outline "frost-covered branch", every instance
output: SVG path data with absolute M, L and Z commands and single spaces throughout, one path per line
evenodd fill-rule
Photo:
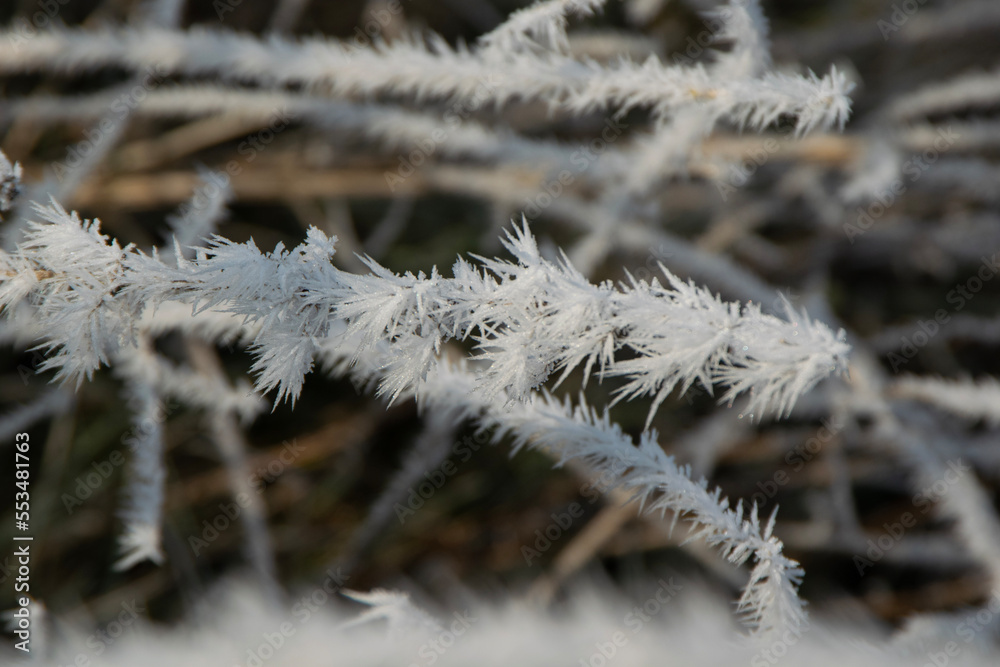
M 672 511 L 674 523 L 683 516 L 691 525 L 689 540 L 705 539 L 707 543 L 720 549 L 724 557 L 736 565 L 753 558 L 754 566 L 738 606 L 757 637 L 763 638 L 788 629 L 799 630 L 808 622 L 802 601 L 796 592 L 802 573 L 798 563 L 784 556 L 782 542 L 773 536 L 774 515 L 762 526 L 755 508 L 744 508 L 741 501 L 733 509 L 719 489 L 709 490 L 705 480 L 693 481 L 688 466 L 680 466 L 658 446 L 656 432 L 645 432 L 637 446 L 609 417 L 582 403 L 574 407 L 569 401 L 559 401 L 547 393 L 536 394 L 510 408 L 505 401 L 490 401 L 476 391 L 477 376 L 463 365 L 441 364 L 421 382 L 416 394 L 424 407 L 437 411 L 459 411 L 463 416 L 474 419 L 482 429 L 493 429 L 496 441 L 509 434 L 514 440 L 514 453 L 524 447 L 536 448 L 555 457 L 560 465 L 572 459 L 585 463 L 597 478 L 615 480 L 616 486 L 634 494 L 642 509 L 650 513 Z M 338 373 L 351 373 L 358 381 L 383 373 L 387 349 L 362 355 L 360 364 L 340 363 Z M 329 366 L 350 358 L 358 337 L 344 336 L 345 340 L 326 349 L 326 360 Z
M 993 587 L 1000 582 L 1000 525 L 990 497 L 972 469 L 964 463 L 947 435 L 922 412 L 910 409 L 897 411 L 888 401 L 884 373 L 867 353 L 855 356 L 857 372 L 849 402 L 855 410 L 874 417 L 876 442 L 894 449 L 913 469 L 920 494 L 934 501 L 939 513 L 955 521 L 955 530 L 968 551 L 986 571 Z M 936 492 L 942 482 L 947 490 L 943 493 Z M 936 394 L 939 388 L 933 386 L 930 391 Z M 934 494 L 925 490 L 934 486 Z
M 145 560 L 162 563 L 164 556 L 161 545 L 161 528 L 165 489 L 166 472 L 164 461 L 163 423 L 165 414 L 155 372 L 145 377 L 133 372 L 136 366 L 148 362 L 152 357 L 146 340 L 139 349 L 119 354 L 136 357 L 133 364 L 121 364 L 116 368 L 126 383 L 130 403 L 133 409 L 133 431 L 127 442 L 131 451 L 131 456 L 125 491 L 124 506 L 121 513 L 125 526 L 120 542 L 123 555 L 115 564 L 116 570 L 126 570 Z
M 741 500 L 733 509 L 719 489 L 709 490 L 704 479 L 697 481 L 691 479 L 689 468 L 679 466 L 660 448 L 655 431 L 644 433 L 637 446 L 608 416 L 582 404 L 574 407 L 545 395 L 510 412 L 490 412 L 485 422 L 498 428 L 497 434 L 513 434 L 516 449 L 526 446 L 550 451 L 563 463 L 571 459 L 583 459 L 591 468 L 595 475 L 615 479 L 620 487 L 633 493 L 647 513 L 673 511 L 674 521 L 683 516 L 692 524 L 689 540 L 703 539 L 719 549 L 727 560 L 738 565 L 752 558 L 754 563 L 749 579 L 737 607 L 757 633 L 765 636 L 788 629 L 801 629 L 806 622 L 806 615 L 797 588 L 803 573 L 798 563 L 784 556 L 782 542 L 772 535 L 775 514 L 762 526 L 755 507 L 745 509 Z
M 245 317 L 261 326 L 255 342 L 260 389 L 279 388 L 279 398 L 296 396 L 313 360 L 316 339 L 326 336 L 334 318 L 348 321 L 350 331 L 359 333 L 366 350 L 381 341 L 390 341 L 394 352 L 380 390 L 393 398 L 415 385 L 433 363 L 444 340 L 472 338 L 479 343 L 476 357 L 492 363 L 481 375 L 480 391 L 493 398 L 506 392 L 519 401 L 557 372 L 561 382 L 574 368 L 583 367 L 584 376 L 623 376 L 628 382 L 619 389 L 619 398 L 655 395 L 653 411 L 678 384 L 684 390 L 697 380 L 709 390 L 718 381 L 729 388 L 723 401 L 750 390 L 750 412 L 787 412 L 797 397 L 830 373 L 843 367 L 849 347 L 825 326 L 789 309 L 785 319 L 761 313 L 759 306 L 725 303 L 705 290 L 679 280 L 664 269 L 668 286 L 638 280 L 620 287 L 591 284 L 565 260 L 555 263 L 544 260 L 526 226 L 509 233 L 504 243 L 517 262 L 480 259 L 481 268 L 461 259 L 454 265 L 454 277 L 394 274 L 369 259 L 370 275 L 356 275 L 337 270 L 329 263 L 334 241 L 312 228 L 306 242 L 294 249 L 262 254 L 252 243 L 238 244 L 219 239 L 192 262 L 173 270 L 155 258 L 134 255 L 130 267 L 136 281 L 125 291 L 143 302 L 184 301 L 203 309 L 222 309 Z M 618 360 L 615 353 L 627 351 L 635 358 Z
M 934 82 L 908 94 L 896 98 L 885 111 L 886 116 L 896 121 L 912 120 L 927 116 L 953 114 L 966 108 L 982 108 L 996 105 L 1000 97 L 1000 68 L 992 71 L 976 71 L 951 79 L 945 83 Z
M 278 399 L 298 396 L 305 374 L 311 370 L 318 340 L 328 335 L 334 320 L 345 319 L 367 349 L 384 340 L 392 344 L 393 356 L 379 390 L 393 398 L 416 385 L 435 361 L 444 340 L 473 338 L 478 344 L 476 358 L 492 362 L 481 375 L 480 389 L 488 398 L 506 394 L 521 401 L 557 372 L 561 383 L 573 369 L 581 366 L 586 377 L 623 377 L 627 382 L 618 389 L 618 400 L 653 395 L 651 414 L 677 385 L 683 391 L 697 381 L 710 391 L 717 382 L 728 388 L 722 401 L 750 391 L 749 413 L 788 412 L 796 398 L 832 372 L 843 369 L 849 346 L 829 328 L 788 307 L 785 319 L 762 313 L 759 306 L 728 303 L 662 269 L 668 285 L 636 280 L 617 288 L 609 283 L 593 286 L 564 259 L 556 263 L 543 259 L 526 225 L 509 233 L 504 243 L 517 261 L 479 259 L 479 267 L 461 259 L 454 266 L 454 277 L 394 274 L 368 258 L 371 275 L 354 275 L 330 265 L 335 241 L 312 227 L 306 242 L 289 252 L 279 245 L 273 253 L 261 253 L 252 242 L 239 244 L 218 238 L 191 261 L 179 259 L 177 267 L 100 237 L 94 223 L 85 223 L 57 208 L 39 208 L 47 223 L 33 223 L 25 251 L 6 260 L 18 269 L 10 282 L 20 286 L 8 298 L 28 296 L 48 319 L 73 322 L 74 326 L 46 328 L 47 345 L 59 351 L 46 363 L 59 369 L 60 376 L 79 379 L 107 362 L 107 351 L 127 343 L 127 333 L 144 308 L 175 301 L 236 314 L 259 327 L 254 343 L 258 389 L 278 389 Z M 81 268 L 59 266 L 76 260 L 61 244 L 63 238 L 79 238 L 86 245 L 82 257 L 98 257 Z M 86 291 L 63 280 L 67 272 L 76 275 L 89 268 L 106 276 L 101 281 L 80 276 Z M 64 332 L 91 331 L 85 354 L 78 351 L 87 337 Z
M 394 517 L 401 523 L 414 511 L 404 505 L 408 500 L 407 496 L 411 489 L 419 485 L 428 471 L 437 469 L 452 451 L 457 429 L 461 422 L 455 415 L 463 409 L 459 406 L 446 406 L 426 416 L 424 427 L 415 439 L 399 468 L 386 485 L 380 496 L 372 503 L 365 521 L 353 532 L 340 560 L 345 571 L 352 572 L 370 550 L 376 538 L 384 531 Z
M 47 392 L 29 404 L 21 406 L 0 415 L 0 439 L 12 440 L 15 434 L 37 421 L 55 415 L 62 413 L 73 406 L 73 397 L 71 393 L 61 388 L 56 388 Z
M 890 388 L 891 395 L 896 397 L 915 400 L 930 404 L 968 420 L 982 420 L 993 427 L 1000 426 L 1000 382 L 995 378 L 988 376 L 976 381 L 970 379 L 954 380 L 913 376 L 908 376 L 894 383 Z
M 509 52 L 526 49 L 540 45 L 548 49 L 566 52 L 569 47 L 566 25 L 568 15 L 589 16 L 604 5 L 607 0 L 543 0 L 511 14 L 506 21 L 496 29 L 481 38 L 480 42 L 487 50 L 499 55 Z
M 585 376 L 625 376 L 619 399 L 655 394 L 653 411 L 677 384 L 727 385 L 726 401 L 749 389 L 749 411 L 788 411 L 798 396 L 845 363 L 848 345 L 825 326 L 789 309 L 787 320 L 761 313 L 759 307 L 728 303 L 663 271 L 669 285 L 635 280 L 628 285 L 591 284 L 564 259 L 554 263 L 543 258 L 526 225 L 509 233 L 504 243 L 516 261 L 478 259 L 479 267 L 459 259 L 452 277 L 394 274 L 368 258 L 371 274 L 363 276 L 340 271 L 330 263 L 335 241 L 312 227 L 305 242 L 289 252 L 279 245 L 273 253 L 262 253 L 251 243 L 237 244 L 218 237 L 189 262 L 179 248 L 169 263 L 127 247 L 124 251 L 97 232 L 97 227 L 55 207 L 37 209 L 46 222 L 32 223 L 25 251 L 6 260 L 28 274 L 28 299 L 43 311 L 65 303 L 64 294 L 43 284 L 65 274 L 77 256 L 115 279 L 113 290 L 103 281 L 104 295 L 87 318 L 118 317 L 116 328 L 95 331 L 91 348 L 121 352 L 129 343 L 119 332 L 133 326 L 123 315 L 175 301 L 242 316 L 258 327 L 255 343 L 259 387 L 278 387 L 278 398 L 297 395 L 306 374 L 328 339 L 357 341 L 349 357 L 357 361 L 377 350 L 384 355 L 370 372 L 381 377 L 381 390 L 393 397 L 414 391 L 423 401 L 431 371 L 442 368 L 436 357 L 445 340 L 471 337 L 479 343 L 476 359 L 490 362 L 475 378 L 465 403 L 469 410 L 489 409 L 493 423 L 516 434 L 519 444 L 576 443 L 560 456 L 584 459 L 596 465 L 625 461 L 623 484 L 651 500 L 651 507 L 693 514 L 704 536 L 737 563 L 753 554 L 758 562 L 741 605 L 763 629 L 792 624 L 802 610 L 794 603 L 795 567 L 780 557 L 780 544 L 758 523 L 755 510 L 747 516 L 693 483 L 660 450 L 648 433 L 637 450 L 606 417 L 583 408 L 574 410 L 533 394 L 552 374 L 583 367 Z M 58 364 L 69 376 L 90 373 L 107 358 L 91 354 L 89 366 Z M 67 255 L 59 240 L 81 233 L 86 252 Z M 47 344 L 64 352 L 73 342 L 56 331 L 47 333 Z M 146 397 L 143 414 L 158 405 L 143 381 L 136 392 Z M 40 277 L 34 274 L 38 266 L 53 267 Z M 139 457 L 140 479 L 150 476 Z
M 141 73 L 152 68 L 164 75 L 199 77 L 210 75 L 223 82 L 255 82 L 268 86 L 299 84 L 319 88 L 339 97 L 384 94 L 491 101 L 498 105 L 514 100 L 539 100 L 575 112 L 606 108 L 620 114 L 637 107 L 649 107 L 658 118 L 690 105 L 704 110 L 707 116 L 760 128 L 784 114 L 795 116 L 800 131 L 843 124 L 848 113 L 851 84 L 836 68 L 823 78 L 767 72 L 761 76 L 720 78 L 702 65 L 668 66 L 653 57 L 641 64 L 623 61 L 606 67 L 576 60 L 555 51 L 514 50 L 499 60 L 491 49 L 480 50 L 451 46 L 439 37 L 403 40 L 364 49 L 326 39 L 289 40 L 274 36 L 265 42 L 248 35 L 202 28 L 179 31 L 150 28 L 86 29 L 42 32 L 26 42 L 14 33 L 0 35 L 0 72 L 82 72 L 113 66 Z

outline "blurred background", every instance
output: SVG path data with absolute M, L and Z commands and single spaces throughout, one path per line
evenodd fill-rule
M 171 118 L 137 109 L 79 182 L 61 192 L 61 203 L 101 222 L 104 233 L 147 250 L 169 238 L 168 218 L 196 191 L 200 167 L 221 168 L 234 159 L 242 166 L 219 234 L 269 251 L 280 241 L 293 248 L 314 224 L 343 241 L 334 262 L 361 271 L 352 251 L 368 253 L 393 271 L 448 270 L 458 254 L 505 255 L 497 237 L 512 218 L 526 214 L 546 251 L 562 246 L 596 281 L 655 271 L 657 262 L 736 301 L 778 292 L 838 328 L 891 378 L 917 374 L 976 380 L 1000 372 L 999 281 L 985 282 L 971 299 L 954 295 L 1000 246 L 1000 40 L 1000 6 L 993 2 L 787 1 L 765 1 L 777 67 L 826 72 L 834 64 L 855 81 L 853 113 L 845 131 L 794 139 L 785 120 L 762 134 L 721 127 L 692 157 L 688 169 L 617 210 L 659 235 L 635 243 L 574 214 L 574 208 L 607 201 L 594 179 L 578 178 L 560 207 L 532 207 L 552 175 L 529 162 L 440 151 L 394 191 L 385 179 L 412 150 L 353 130 L 292 120 L 273 134 L 258 114 L 223 113 Z M 685 544 L 683 523 L 670 533 L 671 518 L 643 517 L 574 469 L 554 470 L 547 456 L 489 443 L 468 424 L 436 423 L 408 401 L 388 407 L 367 389 L 314 371 L 295 407 L 266 397 L 259 415 L 240 429 L 247 450 L 242 482 L 262 509 L 273 553 L 249 555 L 243 520 L 220 521 L 234 511 L 234 480 L 202 411 L 176 402 L 165 408 L 166 467 L 165 562 L 116 571 L 123 469 L 134 430 L 127 387 L 109 370 L 78 388 L 57 389 L 39 368 L 43 356 L 7 331 L 0 387 L 4 489 L 13 489 L 11 444 L 16 430 L 29 432 L 32 444 L 33 591 L 55 617 L 103 623 L 121 613 L 121 600 L 141 599 L 153 619 L 172 622 L 219 580 L 272 562 L 280 596 L 317 585 L 334 566 L 350 574 L 350 587 L 408 589 L 430 608 L 445 608 L 464 590 L 488 597 L 515 594 L 558 605 L 567 588 L 595 581 L 628 592 L 631 582 L 673 574 L 698 581 L 733 600 L 747 577 L 701 543 Z M 699 388 L 669 399 L 653 421 L 664 447 L 733 499 L 756 500 L 765 516 L 780 504 L 776 532 L 807 573 L 801 589 L 811 609 L 863 611 L 892 629 L 913 613 L 952 611 L 984 603 L 994 583 L 958 537 L 954 521 L 918 504 L 921 487 L 902 456 L 878 445 L 861 410 L 839 410 L 836 397 L 849 380 L 834 377 L 804 398 L 789 419 L 752 422 Z M 407 0 L 387 24 L 382 2 L 221 0 L 184 3 L 180 24 L 292 36 L 351 39 L 375 24 L 381 40 L 432 30 L 453 44 L 472 43 L 525 3 L 499 0 Z M 8 75 L 0 80 L 0 148 L 24 167 L 26 184 L 42 182 L 92 130 L 99 116 L 61 117 L 50 104 L 128 84 L 132 75 L 108 68 L 84 75 Z M 572 22 L 572 52 L 601 61 L 625 56 L 691 63 L 710 57 L 690 40 L 705 32 L 702 1 L 612 0 L 598 17 Z M 995 507 L 1000 470 L 996 420 L 948 414 L 918 401 L 899 408 L 960 451 Z M 572 117 L 549 113 L 544 103 L 516 103 L 472 111 L 476 123 L 534 141 L 585 145 L 606 127 L 603 113 Z M 126 0 L 68 0 L 46 22 L 88 27 L 142 20 L 143 6 Z M 0 503 L 0 608 L 12 607 L 12 491 Z M 396 475 L 415 446 L 434 449 L 442 464 L 400 487 Z M 235 382 L 248 376 L 252 358 L 236 342 L 215 347 L 222 371 Z M 41 25 L 46 2 L 0 2 L 0 23 Z M 650 403 L 638 401 L 613 407 L 610 415 L 634 436 L 641 432 Z M 701 274 L 691 253 L 720 258 L 760 282 Z M 871 545 L 909 510 L 917 522 L 892 549 L 869 553 Z M 196 358 L 181 337 L 168 333 L 155 341 L 166 359 Z M 649 118 L 639 110 L 626 116 L 622 150 L 641 139 Z M 606 405 L 614 385 L 589 384 L 588 400 Z M 444 116 L 449 103 L 389 100 Z M 915 337 L 941 308 L 948 317 L 933 336 Z M 382 498 L 381 519 L 369 514 Z

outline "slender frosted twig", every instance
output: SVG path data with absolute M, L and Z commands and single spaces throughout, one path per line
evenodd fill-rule
M 620 114 L 637 107 L 648 107 L 659 118 L 683 106 L 699 106 L 710 116 L 753 127 L 767 126 L 783 114 L 794 115 L 800 132 L 843 124 L 849 112 L 851 83 L 834 68 L 826 77 L 798 76 L 769 72 L 757 78 L 718 80 L 700 65 L 668 67 L 653 57 L 641 64 L 626 61 L 604 68 L 553 53 L 514 52 L 499 61 L 477 52 L 453 48 L 436 36 L 423 41 L 403 40 L 369 49 L 358 49 L 324 38 L 290 41 L 275 36 L 267 41 L 226 31 L 194 28 L 184 32 L 146 28 L 124 29 L 64 30 L 41 33 L 26 42 L 15 34 L 0 34 L 0 72 L 79 72 L 114 66 L 142 73 L 151 68 L 163 75 L 192 76 L 214 75 L 221 81 L 255 81 L 268 86 L 299 84 L 321 87 L 338 96 L 367 95 L 382 93 L 442 98 L 455 97 L 503 104 L 515 99 L 544 101 L 575 112 L 609 108 Z
M 975 381 L 969 379 L 949 380 L 938 378 L 907 376 L 893 383 L 889 388 L 890 395 L 900 398 L 912 399 L 926 403 L 970 421 L 983 420 L 992 427 L 1000 426 L 1000 381 L 988 376 Z
M 150 369 L 140 374 L 133 371 L 151 359 L 150 343 L 147 339 L 136 350 L 122 350 L 119 355 L 131 358 L 129 364 L 117 364 L 116 371 L 125 378 L 129 401 L 133 406 L 133 427 L 128 443 L 132 454 L 127 474 L 123 508 L 120 512 L 125 524 L 120 540 L 123 555 L 115 564 L 115 570 L 126 570 L 145 560 L 162 564 L 164 557 L 161 542 L 161 531 L 166 475 L 164 460 L 163 422 L 166 414 L 156 381 L 156 370 Z

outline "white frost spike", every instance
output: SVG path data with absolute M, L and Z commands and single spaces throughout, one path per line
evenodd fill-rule
M 511 14 L 506 21 L 493 31 L 482 37 L 479 42 L 489 51 L 498 54 L 520 50 L 540 45 L 545 48 L 565 53 L 569 47 L 566 31 L 566 17 L 570 14 L 585 16 L 591 15 L 605 4 L 605 0 L 543 0 Z
M 435 634 L 443 631 L 440 623 L 432 616 L 412 603 L 407 593 L 382 589 L 374 589 L 367 593 L 344 589 L 342 593 L 347 597 L 370 607 L 356 619 L 342 625 L 341 629 L 357 626 L 383 619 L 388 622 L 390 636 L 424 635 Z

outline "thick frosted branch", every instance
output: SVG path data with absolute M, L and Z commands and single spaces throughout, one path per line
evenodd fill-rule
M 844 367 L 849 346 L 827 327 L 788 307 L 785 319 L 762 313 L 759 306 L 725 303 L 704 289 L 682 281 L 663 269 L 667 283 L 638 281 L 616 288 L 609 283 L 593 286 L 564 259 L 556 264 L 542 258 L 526 225 L 509 233 L 504 243 L 517 261 L 479 259 L 479 268 L 461 259 L 454 266 L 454 277 L 394 274 L 368 258 L 371 275 L 355 275 L 333 268 L 334 240 L 313 227 L 306 242 L 289 252 L 279 245 L 273 253 L 261 253 L 253 243 L 237 244 L 218 238 L 191 262 L 178 258 L 177 268 L 100 237 L 95 223 L 85 223 L 59 209 L 39 209 L 48 222 L 33 224 L 25 252 L 8 258 L 11 278 L 0 285 L 7 306 L 26 296 L 50 322 L 71 322 L 71 326 L 45 327 L 46 345 L 58 352 L 45 362 L 65 377 L 80 378 L 107 362 L 107 354 L 126 344 L 142 311 L 170 300 L 190 303 L 200 310 L 221 310 L 241 316 L 259 327 L 254 343 L 259 389 L 279 389 L 277 399 L 297 396 L 318 348 L 335 320 L 344 318 L 368 349 L 382 340 L 392 343 L 393 356 L 380 388 L 393 398 L 415 385 L 435 362 L 444 340 L 471 337 L 479 343 L 477 358 L 492 362 L 481 375 L 480 390 L 489 397 L 508 393 L 519 401 L 559 371 L 561 382 L 574 368 L 583 367 L 584 376 L 622 376 L 627 382 L 618 389 L 619 399 L 653 395 L 651 414 L 675 387 L 685 390 L 696 380 L 710 390 L 716 382 L 729 388 L 722 400 L 750 391 L 749 412 L 788 412 L 798 397 L 827 375 Z M 69 252 L 64 244 L 72 241 L 83 249 Z
M 505 244 L 517 261 L 479 259 L 480 268 L 460 259 L 454 267 L 455 278 L 393 273 L 369 259 L 370 275 L 356 275 L 337 270 L 329 263 L 334 241 L 312 228 L 307 241 L 290 252 L 279 246 L 273 253 L 263 254 L 252 244 L 235 244 L 221 239 L 177 270 L 154 259 L 133 255 L 130 274 L 137 281 L 125 290 L 141 302 L 184 301 L 203 309 L 219 309 L 242 315 L 261 326 L 255 342 L 259 389 L 279 388 L 278 398 L 297 396 L 305 373 L 310 372 L 319 339 L 329 335 L 334 319 L 348 320 L 350 333 L 359 333 L 364 350 L 386 340 L 393 350 L 380 390 L 393 398 L 412 388 L 435 362 L 443 341 L 471 337 L 479 343 L 476 358 L 492 362 L 481 374 L 480 391 L 494 397 L 506 393 L 519 401 L 559 371 L 563 380 L 574 368 L 583 367 L 584 376 L 623 376 L 627 382 L 619 388 L 619 398 L 654 395 L 653 411 L 677 385 L 684 390 L 696 380 L 709 389 L 718 381 L 729 388 L 723 401 L 749 390 L 751 413 L 788 411 L 796 399 L 821 379 L 844 366 L 849 346 L 827 327 L 787 308 L 786 319 L 763 314 L 758 305 L 727 304 L 703 289 L 682 281 L 663 269 L 668 286 L 640 281 L 617 288 L 608 283 L 594 286 L 564 260 L 555 264 L 542 258 L 526 226 L 508 234 Z M 627 351 L 631 358 L 620 360 L 616 353 Z

